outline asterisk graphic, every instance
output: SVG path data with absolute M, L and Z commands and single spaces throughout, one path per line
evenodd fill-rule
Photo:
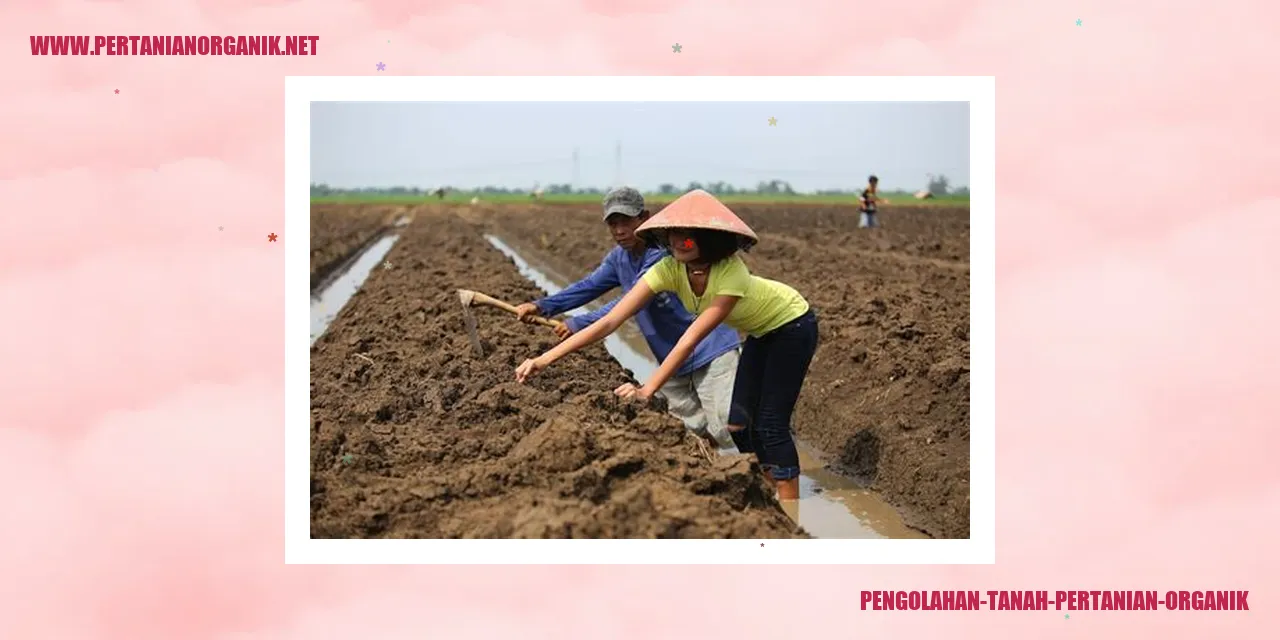
M 393 266 L 391 262 L 385 262 L 383 266 L 384 269 L 389 270 L 393 268 Z
M 1077 19 L 1076 22 L 1076 26 L 1082 26 L 1082 21 L 1081 19 Z
M 672 48 L 674 53 L 680 53 L 682 48 L 681 44 L 675 43 Z
M 268 238 L 269 242 L 274 242 L 276 241 L 278 236 L 274 233 L 268 234 Z
M 386 66 L 383 62 L 378 62 L 376 66 L 377 70 L 381 71 L 385 70 Z
M 772 126 L 776 126 L 776 118 L 770 116 L 769 121 L 769 125 Z

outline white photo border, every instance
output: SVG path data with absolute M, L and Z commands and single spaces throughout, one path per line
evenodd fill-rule
M 995 562 L 995 280 L 994 77 L 632 77 L 413 77 L 289 76 L 285 82 L 285 369 L 285 559 L 287 564 L 989 564 Z M 379 102 L 486 101 L 505 102 L 647 102 L 652 100 L 603 96 L 663 96 L 661 102 L 968 102 L 970 106 L 971 328 L 970 539 L 953 540 L 814 539 L 810 540 L 452 540 L 310 539 L 310 453 L 309 242 L 310 220 L 310 103 L 330 101 Z

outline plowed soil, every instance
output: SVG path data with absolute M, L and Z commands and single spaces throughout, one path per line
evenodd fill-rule
M 347 259 L 378 236 L 382 230 L 390 226 L 407 208 L 402 206 L 325 204 L 312 206 L 310 237 L 310 286 L 314 290 Z
M 788 204 L 732 207 L 760 236 L 761 242 L 744 258 L 754 273 L 790 284 L 807 297 L 820 319 L 820 344 L 793 420 L 798 437 L 819 450 L 833 469 L 860 480 L 900 508 L 908 524 L 937 537 L 967 538 L 969 529 L 969 213 L 962 208 L 893 206 L 883 209 L 880 230 L 858 229 L 855 208 Z M 585 275 L 613 245 L 600 219 L 598 207 L 537 205 L 515 209 L 490 208 L 483 214 L 492 231 L 524 252 L 541 251 L 570 277 Z
M 516 364 L 553 346 L 555 336 L 546 328 L 520 324 L 503 311 L 475 308 L 485 356 L 471 355 L 456 289 L 475 289 L 512 302 L 539 295 L 508 259 L 482 239 L 480 226 L 460 218 L 450 206 L 418 211 L 387 258 L 394 268 L 376 270 L 312 349 L 311 533 L 313 537 L 520 538 L 575 537 L 606 538 L 759 538 L 806 537 L 777 505 L 754 463 L 744 456 L 719 458 L 707 455 L 679 422 L 656 408 L 631 406 L 613 396 L 611 389 L 628 378 L 599 344 L 568 357 L 521 386 L 513 380 Z

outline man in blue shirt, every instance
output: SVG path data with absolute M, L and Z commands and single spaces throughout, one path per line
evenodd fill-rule
M 650 216 L 638 189 L 621 187 L 608 192 L 603 201 L 603 218 L 618 246 L 609 252 L 591 274 L 554 295 L 516 307 L 518 316 L 527 323 L 536 315 L 550 317 L 581 307 L 619 286 L 624 296 L 648 269 L 666 255 L 664 249 L 646 244 L 634 231 Z M 722 448 L 734 447 L 727 426 L 739 353 L 739 335 L 732 329 L 722 324 L 697 345 L 693 354 L 661 390 L 671 413 L 681 419 L 688 429 L 701 436 L 709 438 Z M 662 293 L 634 317 L 657 362 L 663 361 L 695 318 L 683 306 L 673 293 Z M 560 334 L 561 339 L 588 326 L 605 315 L 621 299 L 621 295 L 600 309 L 566 320 Z

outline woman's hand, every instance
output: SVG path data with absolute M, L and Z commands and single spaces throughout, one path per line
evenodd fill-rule
M 523 383 L 539 371 L 548 366 L 545 360 L 540 355 L 539 357 L 525 360 L 522 364 L 517 367 L 515 373 L 517 382 Z
M 648 403 L 652 397 L 652 393 L 647 391 L 644 387 L 638 387 L 631 383 L 625 383 L 614 390 L 615 394 L 625 399 L 642 403 Z

